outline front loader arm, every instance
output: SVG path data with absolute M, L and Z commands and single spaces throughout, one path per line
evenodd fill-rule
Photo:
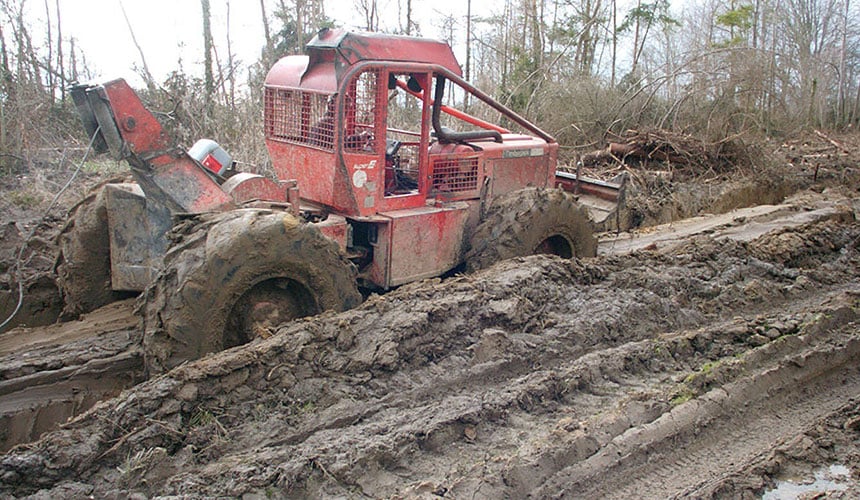
M 182 150 L 173 146 L 157 119 L 144 107 L 139 97 L 125 80 L 119 79 L 100 85 L 79 85 L 72 88 L 71 93 L 85 128 L 90 135 L 97 134 L 93 145 L 97 152 L 110 152 L 115 159 L 128 161 L 136 181 L 140 184 L 148 200 L 159 203 L 174 213 L 196 213 L 223 210 L 233 206 L 232 198 L 221 188 L 215 176 Z

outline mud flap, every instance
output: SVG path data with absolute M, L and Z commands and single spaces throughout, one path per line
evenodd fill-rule
M 609 181 L 604 181 L 590 178 L 573 173 L 555 171 L 555 186 L 577 196 L 578 203 L 585 208 L 594 225 L 597 232 L 628 229 L 630 225 L 627 215 L 626 198 L 626 189 L 629 177 L 624 173 Z
M 116 291 L 142 291 L 155 279 L 168 245 L 167 234 L 172 225 L 171 215 L 168 209 L 157 203 L 148 203 L 140 186 L 129 183 L 127 184 L 110 184 L 105 187 L 109 231 L 111 270 L 111 288 Z

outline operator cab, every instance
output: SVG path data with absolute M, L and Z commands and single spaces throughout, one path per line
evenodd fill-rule
M 545 153 L 552 138 L 541 132 L 542 139 L 510 133 L 510 131 L 443 104 L 467 105 L 483 101 L 491 106 L 485 115 L 499 114 L 518 117 L 461 79 L 461 70 L 449 46 L 443 42 L 414 38 L 324 30 L 307 46 L 308 56 L 286 56 L 273 67 L 266 79 L 265 114 L 266 139 L 275 170 L 279 179 L 298 179 L 302 199 L 322 205 L 347 216 L 366 217 L 392 210 L 418 208 L 437 200 L 479 199 L 488 171 L 484 165 L 493 146 L 527 138 L 536 140 L 518 145 L 533 156 L 536 146 Z

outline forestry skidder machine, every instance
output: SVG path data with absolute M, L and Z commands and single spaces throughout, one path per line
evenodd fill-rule
M 107 303 L 121 293 L 145 291 L 142 310 L 147 367 L 153 372 L 169 369 L 184 361 L 268 335 L 279 322 L 328 310 L 342 311 L 360 304 L 363 290 L 385 290 L 413 281 L 442 275 L 458 267 L 481 268 L 506 257 L 549 252 L 566 258 L 596 254 L 592 223 L 578 201 L 591 200 L 590 209 L 602 219 L 616 206 L 620 186 L 555 173 L 558 145 L 552 137 L 462 79 L 460 67 L 447 43 L 424 39 L 323 30 L 307 45 L 307 56 L 285 56 L 269 72 L 265 83 L 264 124 L 266 141 L 277 180 L 233 170 L 231 157 L 213 141 L 201 140 L 188 152 L 174 147 L 158 122 L 124 80 L 75 87 L 72 96 L 96 149 L 129 162 L 136 183 L 108 184 L 78 205 L 62 235 L 57 271 L 69 314 L 74 315 Z M 518 126 L 527 133 L 515 133 L 443 104 L 447 95 L 450 101 L 481 103 L 509 124 Z M 557 187 L 577 191 L 577 197 Z

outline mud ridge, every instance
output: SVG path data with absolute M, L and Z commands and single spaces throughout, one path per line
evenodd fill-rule
M 806 350 L 800 355 L 783 357 L 776 367 L 758 370 L 737 380 L 720 386 L 665 413 L 656 421 L 624 433 L 591 457 L 564 470 L 532 494 L 537 498 L 576 495 L 612 498 L 686 496 L 694 494 L 702 468 L 724 467 L 732 463 L 719 464 L 721 455 L 733 462 L 740 452 L 727 453 L 727 447 L 742 448 L 755 451 L 768 447 L 755 441 L 775 442 L 787 435 L 794 435 L 799 429 L 784 423 L 774 428 L 775 420 L 799 421 L 790 417 L 792 412 L 819 412 L 823 414 L 833 410 L 860 387 L 856 361 L 860 345 L 860 338 L 853 334 L 857 326 L 852 322 L 835 332 L 847 338 L 834 345 Z M 675 477 L 670 491 L 665 484 L 659 484 L 665 477 Z M 730 428 L 720 422 L 729 414 L 731 418 Z M 680 451 L 676 448 L 678 442 L 692 443 Z M 687 489 L 681 487 L 684 475 L 688 483 Z M 597 482 L 599 486 L 593 489 L 588 487 Z

